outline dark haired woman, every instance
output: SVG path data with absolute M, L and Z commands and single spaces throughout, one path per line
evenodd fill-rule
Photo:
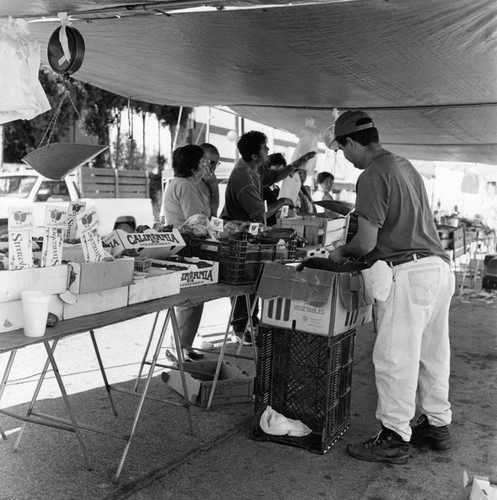
M 210 218 L 211 214 L 209 200 L 198 186 L 206 174 L 208 162 L 201 147 L 194 145 L 187 145 L 178 148 L 173 152 L 172 165 L 174 173 L 174 177 L 169 183 L 165 192 L 163 201 L 166 223 L 179 228 L 190 216 L 197 214 L 203 214 Z M 177 308 L 177 317 L 184 357 L 185 361 L 194 361 L 203 357 L 203 355 L 193 350 L 192 346 L 199 326 L 203 310 L 203 304 L 191 307 Z

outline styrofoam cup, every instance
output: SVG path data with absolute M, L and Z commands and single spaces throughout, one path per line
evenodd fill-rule
M 24 331 L 24 335 L 28 337 L 38 337 L 43 336 L 45 332 L 49 310 L 49 306 L 51 295 L 38 291 L 25 291 L 21 293 L 21 298 L 23 314 Z

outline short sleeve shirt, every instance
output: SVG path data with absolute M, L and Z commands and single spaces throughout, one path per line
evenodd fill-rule
M 449 259 L 442 246 L 435 227 L 424 183 L 421 176 L 409 161 L 381 148 L 359 177 L 357 183 L 356 214 L 367 220 L 379 229 L 376 247 L 364 259 L 373 262 L 377 260 L 399 261 L 414 253 L 422 255 L 438 255 L 448 262 Z
M 221 217 L 226 220 L 235 220 L 253 222 L 264 222 L 264 203 L 262 197 L 261 179 L 258 172 L 256 171 L 241 158 L 235 165 L 228 181 L 225 194 L 225 205 Z
M 197 214 L 203 214 L 210 218 L 210 211 L 209 200 L 202 192 L 198 186 L 188 178 L 174 177 L 169 183 L 165 191 L 163 203 L 166 223 L 178 227 L 182 225 L 190 216 Z

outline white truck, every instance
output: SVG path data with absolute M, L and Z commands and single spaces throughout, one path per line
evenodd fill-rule
M 100 233 L 103 237 L 118 227 L 131 233 L 138 225 L 147 225 L 152 227 L 154 220 L 152 204 L 149 194 L 149 182 L 147 172 L 141 171 L 120 171 L 111 169 L 80 167 L 76 172 L 60 180 L 51 180 L 42 176 L 33 170 L 0 173 L 0 236 L 8 232 L 8 207 L 33 206 L 35 229 L 32 236 L 41 236 L 45 218 L 46 204 L 67 206 L 69 201 L 80 200 L 86 202 L 88 208 L 95 207 L 101 220 Z

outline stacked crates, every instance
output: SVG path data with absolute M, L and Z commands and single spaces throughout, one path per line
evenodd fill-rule
M 303 448 L 316 453 L 325 453 L 336 441 L 350 425 L 350 408 L 353 352 L 354 348 L 355 329 L 334 337 L 327 337 L 304 332 L 259 325 L 256 343 L 258 350 L 257 375 L 255 385 L 255 415 L 251 432 L 251 438 L 261 441 L 271 441 Z M 259 424 L 261 416 L 268 405 L 274 410 L 288 418 L 301 421 L 312 429 L 312 433 L 303 437 L 277 436 L 264 433 Z

